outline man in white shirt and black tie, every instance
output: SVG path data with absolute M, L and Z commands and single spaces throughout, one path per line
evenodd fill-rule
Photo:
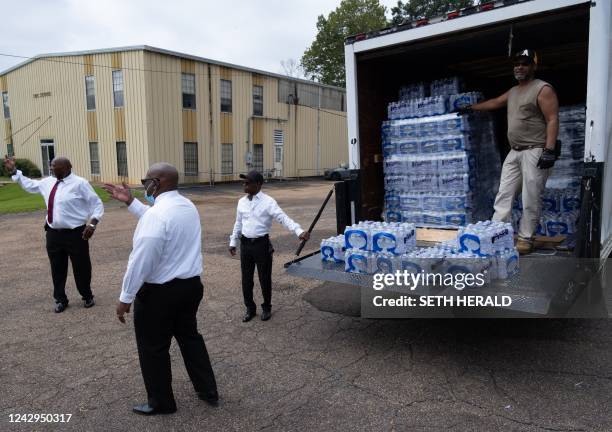
M 47 207 L 47 213 L 45 226 L 46 236 L 46 247 L 50 262 L 54 288 L 55 312 L 60 313 L 65 310 L 69 302 L 65 290 L 69 258 L 71 262 L 77 289 L 83 300 L 85 309 L 94 306 L 94 296 L 91 289 L 91 264 L 88 241 L 94 233 L 97 225 L 101 219 L 104 212 L 103 203 L 87 180 L 71 173 L 72 166 L 68 158 L 58 157 L 51 162 L 50 168 L 54 177 L 47 177 L 40 180 L 33 180 L 26 177 L 16 168 L 14 159 L 6 156 L 4 164 L 13 181 L 18 183 L 26 192 L 42 194 Z
M 243 179 L 244 191 L 247 195 L 239 200 L 237 208 L 236 219 L 230 239 L 229 251 L 233 257 L 236 253 L 236 246 L 240 240 L 240 253 L 243 297 L 246 311 L 242 322 L 249 322 L 256 314 L 256 305 L 253 299 L 253 281 L 254 271 L 256 265 L 263 298 L 261 320 L 265 321 L 271 318 L 272 270 L 273 254 L 274 250 L 269 239 L 269 233 L 273 219 L 280 223 L 287 229 L 297 235 L 300 240 L 309 240 L 309 234 L 283 212 L 274 199 L 261 191 L 263 183 L 263 176 L 258 172 L 253 170 L 246 174 L 239 175 Z
M 201 247 L 201 226 L 198 212 L 194 204 L 178 192 L 178 170 L 168 163 L 158 163 L 151 166 L 142 182 L 145 189 L 145 199 L 152 205 L 148 206 L 134 199 L 126 185 L 120 186 L 104 185 L 112 197 L 128 204 L 128 210 L 139 219 L 133 238 L 133 244 L 116 311 L 119 320 L 125 324 L 124 316 L 134 302 L 134 324 L 141 369 L 148 397 L 147 403 L 133 407 L 133 412 L 144 415 L 167 414 L 177 411 L 171 384 L 172 379 L 169 349 L 172 337 L 176 337 L 188 373 L 198 397 L 211 405 L 216 406 L 218 399 L 216 382 L 204 340 L 197 328 L 196 314 L 203 295 L 203 287 L 200 278 L 203 269 Z

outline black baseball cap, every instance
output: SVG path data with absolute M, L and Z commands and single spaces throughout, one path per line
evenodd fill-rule
M 240 174 L 239 177 L 250 182 L 262 184 L 264 181 L 262 174 L 255 170 L 251 170 L 246 174 Z
M 537 65 L 538 63 L 538 59 L 537 55 L 535 51 L 531 49 L 524 49 L 522 50 L 517 52 L 514 56 L 514 60 L 515 62 L 522 59 L 526 59 L 532 64 Z

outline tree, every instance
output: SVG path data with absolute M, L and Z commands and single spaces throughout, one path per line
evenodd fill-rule
M 322 83 L 344 87 L 345 83 L 344 58 L 344 41 L 347 36 L 370 31 L 386 27 L 388 23 L 385 14 L 387 9 L 380 4 L 378 0 L 342 0 L 339 6 L 327 16 L 319 15 L 317 21 L 317 34 L 314 41 L 301 57 L 301 65 L 308 78 Z
M 392 18 L 391 20 L 392 24 L 397 25 L 405 21 L 410 21 L 423 18 L 428 18 L 466 7 L 473 6 L 475 2 L 474 0 L 408 0 L 405 4 L 400 0 L 396 6 L 391 8 Z
M 281 64 L 282 71 L 287 77 L 298 78 L 302 78 L 304 75 L 303 70 L 301 66 L 295 58 L 289 58 L 285 60 L 281 60 L 280 64 Z

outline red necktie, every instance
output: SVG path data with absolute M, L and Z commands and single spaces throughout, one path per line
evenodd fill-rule
M 57 180 L 57 181 L 51 191 L 50 195 L 49 195 L 47 219 L 49 224 L 53 224 L 53 216 L 54 200 L 56 192 L 57 189 L 59 184 L 63 180 Z

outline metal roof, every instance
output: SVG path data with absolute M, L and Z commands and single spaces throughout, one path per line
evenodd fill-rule
M 138 45 L 136 46 L 131 46 L 80 51 L 52 53 L 39 54 L 3 71 L 0 72 L 0 76 L 5 75 L 28 64 L 40 59 L 59 57 L 79 56 L 97 54 L 122 52 L 133 51 L 144 51 L 166 55 L 192 60 L 243 71 L 290 81 L 332 89 L 344 92 L 345 88 L 318 83 L 314 81 L 291 77 L 284 75 L 238 65 L 214 60 L 197 56 L 145 45 Z

